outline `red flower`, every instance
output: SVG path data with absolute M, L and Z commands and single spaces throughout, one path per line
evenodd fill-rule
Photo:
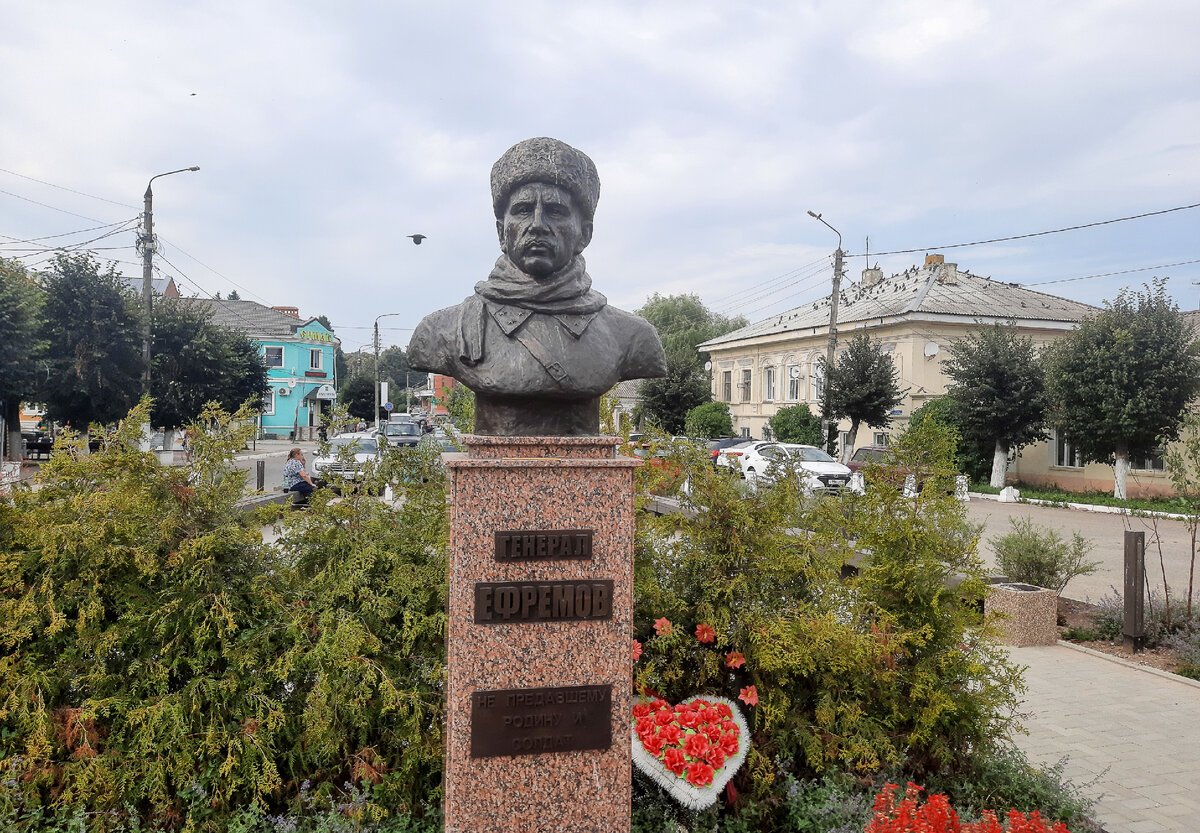
M 660 710 L 654 714 L 653 718 L 655 723 L 659 726 L 664 726 L 673 723 L 675 716 L 673 712 L 668 710 Z
M 717 742 L 721 736 L 721 730 L 717 725 L 711 724 L 706 724 L 700 727 L 700 732 L 708 738 L 712 742 Z
M 710 743 L 704 735 L 698 734 L 691 734 L 686 740 L 684 746 L 684 751 L 693 758 L 698 759 L 705 757 L 710 747 Z
M 712 746 L 705 757 L 708 763 L 716 770 L 724 766 L 726 758 L 724 751 L 720 747 Z
M 658 698 L 651 703 L 651 709 L 656 711 L 662 709 L 666 709 L 670 710 L 670 704 L 665 700 Z M 654 697 L 657 697 L 656 693 Z
M 693 711 L 682 711 L 677 715 L 676 720 L 683 727 L 689 729 L 696 729 L 700 722 L 699 716 Z
M 643 648 L 641 643 L 636 639 L 632 641 L 632 658 L 634 662 L 638 661 L 643 652 Z
M 723 734 L 720 739 L 719 744 L 721 749 L 728 757 L 736 754 L 739 748 L 738 736 L 735 734 Z
M 642 737 L 648 734 L 653 734 L 655 729 L 655 722 L 648 716 L 638 717 L 635 725 L 637 734 Z
M 687 766 L 687 781 L 697 787 L 706 786 L 712 783 L 713 769 L 711 766 L 700 762 L 695 762 Z
M 678 742 L 682 736 L 683 732 L 681 728 L 673 722 L 663 726 L 659 729 L 658 736 L 664 740 L 667 744 L 674 744 Z
M 715 641 L 715 630 L 707 623 L 703 623 L 696 627 L 695 635 L 701 643 L 711 643 Z
M 682 776 L 684 770 L 686 766 L 686 758 L 682 750 L 676 747 L 667 748 L 664 762 L 667 768 L 677 776 Z
M 744 666 L 746 661 L 744 655 L 740 652 L 734 651 L 727 654 L 726 657 L 725 663 L 729 668 L 734 669 Z
M 633 706 L 632 713 L 635 718 L 646 717 L 651 714 L 651 706 L 645 703 L 639 703 Z
M 669 635 L 672 631 L 672 624 L 667 618 L 663 617 L 654 621 L 654 626 L 656 634 L 660 636 L 664 636 Z
M 701 709 L 699 713 L 702 720 L 707 723 L 714 723 L 718 721 L 720 716 L 717 710 L 711 706 L 706 706 L 705 708 Z
M 726 703 L 716 703 L 716 708 L 721 718 L 726 719 L 732 719 L 732 708 Z
M 756 686 L 752 685 L 741 689 L 738 699 L 742 700 L 747 706 L 756 706 L 759 701 Z
M 658 756 L 662 751 L 665 744 L 661 737 L 654 735 L 648 735 L 641 738 L 643 747 L 654 756 Z

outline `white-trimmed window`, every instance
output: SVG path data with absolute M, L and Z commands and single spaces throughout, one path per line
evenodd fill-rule
M 752 439 L 749 426 L 742 426 L 740 429 L 740 434 L 743 438 L 748 440 Z
M 742 370 L 741 391 L 741 402 L 750 402 L 752 381 L 752 371 L 748 369 Z
M 773 367 L 766 367 L 763 372 L 763 402 L 773 402 L 775 399 L 775 375 L 776 369 Z
M 323 365 L 323 350 L 320 348 L 310 348 L 310 370 L 321 370 Z
M 262 400 L 262 414 L 266 416 L 275 415 L 275 401 L 276 393 L 274 388 L 269 388 Z
M 1051 436 L 1051 441 L 1054 446 L 1054 465 L 1060 467 L 1083 468 L 1082 458 L 1078 450 L 1072 446 L 1069 442 L 1060 436 L 1058 432 L 1054 431 Z
M 266 367 L 271 368 L 283 368 L 283 346 L 264 346 L 264 359 Z
M 823 399 L 824 376 L 821 365 L 819 360 L 815 358 L 810 363 L 810 401 L 819 402 Z
M 722 375 L 722 401 L 729 403 L 733 403 L 732 392 L 732 371 L 724 371 Z
M 889 436 L 886 432 L 876 431 L 873 435 L 873 444 L 877 446 L 886 447 L 889 445 Z
M 795 364 L 787 366 L 787 401 L 794 402 L 798 401 L 800 397 L 800 381 L 801 369 L 799 364 Z

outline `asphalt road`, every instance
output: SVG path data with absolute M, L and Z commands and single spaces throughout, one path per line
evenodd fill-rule
M 1190 564 L 1191 536 L 1183 521 L 1137 517 L 1018 503 L 1001 503 L 991 500 L 973 498 L 968 505 L 968 517 L 972 522 L 985 524 L 979 547 L 981 556 L 990 569 L 996 568 L 991 540 L 1011 530 L 1010 518 L 1031 517 L 1035 523 L 1055 529 L 1068 541 L 1074 532 L 1078 532 L 1093 543 L 1089 559 L 1102 562 L 1097 574 L 1075 578 L 1066 587 L 1063 597 L 1095 602 L 1123 585 L 1124 536 L 1125 530 L 1144 531 L 1145 537 L 1147 579 L 1151 588 L 1161 593 L 1164 569 L 1173 597 L 1183 598 L 1187 592 Z

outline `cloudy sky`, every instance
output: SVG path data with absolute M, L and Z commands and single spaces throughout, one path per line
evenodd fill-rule
M 652 293 L 696 292 L 715 311 L 759 319 L 827 294 L 836 235 L 805 212 L 815 210 L 843 234 L 850 280 L 858 280 L 867 251 L 891 275 L 938 251 L 963 269 L 1095 304 L 1160 275 L 1182 308 L 1197 309 L 1200 288 L 1200 208 L 1167 211 L 1200 203 L 1200 8 L 1196 0 L 803 0 L 799 2 L 483 2 L 208 2 L 5 2 L 0 55 L 0 254 L 44 265 L 48 247 L 85 245 L 129 275 L 142 274 L 133 242 L 148 177 L 195 164 L 202 170 L 155 181 L 154 217 L 163 256 L 156 265 L 188 294 L 227 294 L 329 316 L 348 351 L 369 343 L 371 323 L 382 313 L 383 342 L 403 344 L 423 314 L 462 300 L 499 254 L 487 184 L 491 164 L 510 144 L 534 135 L 559 137 L 593 156 L 603 180 L 594 240 L 586 255 L 595 286 L 618 306 L 635 310 Z M 1166 211 L 1157 215 L 1062 233 L 959 248 L 950 246 Z M 405 236 L 428 235 L 419 248 Z

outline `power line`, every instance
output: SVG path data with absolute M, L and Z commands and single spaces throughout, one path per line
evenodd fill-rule
M 1144 267 L 1078 277 L 1068 278 L 1022 284 L 1022 286 L 1039 286 L 1051 284 L 1085 280 L 1104 277 L 1169 268 L 1200 263 L 1200 259 L 1191 260 L 1148 267 Z
M 138 221 L 138 216 L 130 219 L 88 228 L 75 231 L 26 239 L 13 237 L 6 235 L 0 235 L 0 237 L 15 243 L 34 243 L 39 241 L 52 239 L 86 233 L 116 226 L 121 226 L 131 222 Z M 6 243 L 0 243 L 0 245 L 10 245 Z
M 61 190 L 116 205 L 122 206 L 128 208 L 138 209 L 138 206 L 128 204 L 115 201 L 52 183 L 13 171 L 4 168 L 0 168 L 0 172 L 5 173 Z
M 942 245 L 872 253 L 877 257 L 881 256 L 936 251 L 1024 239 L 1095 227 L 1181 211 L 1200 207 L 1200 203 L 1187 205 L 1107 220 L 1037 232 L 965 243 Z M 847 253 L 846 257 L 863 256 L 864 253 Z
M 200 260 L 186 251 L 176 244 L 170 243 L 173 247 L 186 256 L 209 271 L 227 281 L 231 284 L 270 306 L 269 300 L 233 280 Z M 165 238 L 159 238 L 167 242 Z
M 105 222 L 99 219 L 58 208 L 24 196 L 0 189 L 0 193 L 53 210 L 93 222 L 100 223 Z

